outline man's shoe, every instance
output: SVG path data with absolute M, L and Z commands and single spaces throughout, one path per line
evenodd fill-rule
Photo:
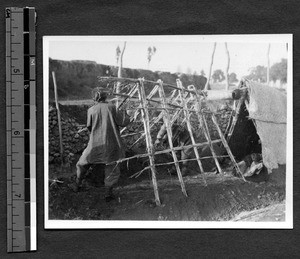
M 116 199 L 114 195 L 109 195 L 111 196 L 105 196 L 105 201 L 108 202 L 109 202 Z
M 115 199 L 115 197 L 112 191 L 113 189 L 113 187 L 105 187 L 105 201 L 108 202 L 109 202 Z

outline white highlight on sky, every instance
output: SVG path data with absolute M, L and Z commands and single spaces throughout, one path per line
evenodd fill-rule
M 249 74 L 249 69 L 258 65 L 267 66 L 267 54 L 268 44 L 271 43 L 270 56 L 270 66 L 288 57 L 287 44 L 287 35 L 212 35 L 208 36 L 49 36 L 50 40 L 49 45 L 49 57 L 53 59 L 66 60 L 85 60 L 94 61 L 100 64 L 117 66 L 116 59 L 116 49 L 118 45 L 122 49 L 125 40 L 127 44 L 123 59 L 123 67 L 141 69 L 148 69 L 147 52 L 148 47 L 156 46 L 156 52 L 150 63 L 149 69 L 154 71 L 177 72 L 187 73 L 188 72 L 200 74 L 201 69 L 208 75 L 208 73 L 214 41 L 218 43 L 217 44 L 212 72 L 217 69 L 226 70 L 227 61 L 227 57 L 224 43 L 227 42 L 230 55 L 230 64 L 229 73 L 235 72 L 239 79 Z

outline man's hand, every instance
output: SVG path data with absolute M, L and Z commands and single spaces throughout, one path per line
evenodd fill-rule
M 84 131 L 87 131 L 88 129 L 89 128 L 85 127 L 79 130 L 78 131 L 77 133 L 80 133 Z

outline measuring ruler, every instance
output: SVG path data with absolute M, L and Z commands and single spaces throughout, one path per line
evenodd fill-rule
M 35 26 L 36 16 L 35 9 L 31 7 L 19 8 L 11 7 L 5 9 L 6 15 L 6 119 L 7 141 L 7 252 L 18 252 L 36 250 L 36 86 L 35 43 Z

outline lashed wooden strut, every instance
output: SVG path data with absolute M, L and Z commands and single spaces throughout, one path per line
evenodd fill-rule
M 182 175 L 177 157 L 177 156 L 173 148 L 173 142 L 172 137 L 173 139 L 172 132 L 172 125 L 170 120 L 170 116 L 166 102 L 165 91 L 164 93 L 163 85 L 161 80 L 158 80 L 159 86 L 159 93 L 164 111 L 163 111 L 165 116 L 164 117 L 164 122 L 166 126 L 168 140 L 172 155 L 175 165 L 177 173 L 181 187 L 182 191 L 186 197 L 187 196 L 188 196 L 186 191 L 182 176 Z
M 154 157 L 154 153 L 152 141 L 150 133 L 149 116 L 147 107 L 147 103 L 145 91 L 143 82 L 143 78 L 139 80 L 138 89 L 139 97 L 142 108 L 141 111 L 145 132 L 147 149 L 150 165 L 150 167 L 152 175 L 152 181 L 154 190 L 155 200 L 156 203 L 159 207 L 161 204 L 159 196 L 156 175 L 156 171 Z

